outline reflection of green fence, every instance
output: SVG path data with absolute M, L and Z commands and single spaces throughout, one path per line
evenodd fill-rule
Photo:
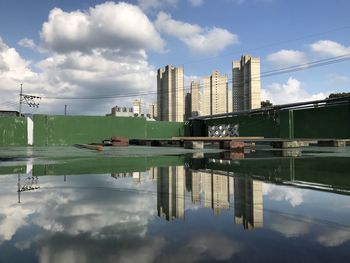
M 0 146 L 23 146 L 27 145 L 27 123 L 25 118 L 17 117 L 0 117 Z
M 72 160 L 62 163 L 39 165 L 34 165 L 33 170 L 33 175 L 37 176 L 42 175 L 67 175 L 90 174 L 124 173 L 131 172 L 144 172 L 152 167 L 167 166 L 174 166 L 183 165 L 183 157 L 179 156 L 153 156 L 151 157 L 129 157 L 107 158 L 92 158 Z
M 294 181 L 317 184 L 326 185 L 340 189 L 350 190 L 350 177 L 348 173 L 350 166 L 349 158 L 343 157 L 322 157 L 318 158 L 276 158 L 257 160 L 240 160 L 235 162 L 233 161 L 231 165 L 216 163 L 205 163 L 204 165 L 195 167 L 197 169 L 205 168 L 211 170 L 233 172 L 237 175 L 247 175 L 259 178 L 266 181 L 279 182 Z
M 207 136 L 209 126 L 227 124 L 239 125 L 239 136 L 262 136 L 268 138 L 350 138 L 350 109 L 349 104 L 345 104 L 314 108 L 274 110 L 256 113 L 248 113 L 244 115 L 229 117 L 216 118 L 204 120 L 195 120 L 185 127 L 186 135 L 199 136 Z
M 180 166 L 184 164 L 184 156 L 150 156 L 146 157 L 120 157 L 116 158 L 112 157 L 84 158 L 80 158 L 65 160 L 57 160 L 57 163 L 41 164 L 33 164 L 33 176 L 52 175 L 68 175 L 91 174 L 125 173 L 130 172 L 143 172 L 153 167 L 157 167 Z M 26 173 L 26 165 L 19 165 L 15 166 L 0 166 L 0 174 L 22 174 Z

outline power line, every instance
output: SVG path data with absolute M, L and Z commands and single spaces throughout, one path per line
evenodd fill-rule
M 188 61 L 183 63 L 181 63 L 185 65 L 207 61 L 222 57 L 231 56 L 236 54 L 237 55 L 248 53 L 253 53 L 251 52 L 282 44 L 294 42 L 305 39 L 310 38 L 335 32 L 343 30 L 350 29 L 350 25 L 346 25 L 344 26 L 338 27 L 324 31 L 305 35 L 299 37 L 286 40 L 283 40 L 270 43 L 256 47 L 251 48 L 248 52 L 244 50 L 241 50 L 241 52 L 237 52 L 229 53 L 227 52 L 224 54 L 210 57 L 196 60 Z
M 259 80 L 260 78 L 264 78 L 277 75 L 300 71 L 312 68 L 324 66 L 328 65 L 342 62 L 350 60 L 350 53 L 348 53 L 343 55 L 314 61 L 287 67 L 277 69 L 263 72 L 260 74 L 255 74 L 250 77 L 247 81 L 254 80 Z M 45 99 L 68 100 L 83 100 L 106 99 L 113 99 L 118 98 L 133 97 L 153 95 L 157 94 L 157 91 L 142 91 L 135 93 L 115 94 L 100 96 L 73 97 L 69 97 L 41 96 L 41 98 Z M 228 77 L 228 80 L 224 82 L 217 82 L 217 84 L 228 84 L 232 83 L 232 77 L 230 80 Z M 206 87 L 203 83 L 199 84 L 199 88 Z M 191 88 L 187 85 L 182 88 L 183 90 Z M 242 84 L 242 82 L 238 82 L 238 84 Z

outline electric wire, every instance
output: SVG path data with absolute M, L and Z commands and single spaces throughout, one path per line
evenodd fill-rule
M 249 78 L 245 80 L 247 82 L 269 77 L 288 73 L 295 72 L 328 65 L 344 62 L 350 60 L 350 53 L 342 55 L 310 62 L 277 69 L 263 72 L 260 74 L 254 74 Z M 123 98 L 130 97 L 146 96 L 158 94 L 160 93 L 156 91 L 140 91 L 142 92 L 130 93 L 118 94 L 114 94 L 99 96 L 72 97 L 66 96 L 59 97 L 57 96 L 40 96 L 44 99 L 69 100 L 84 100 L 107 99 Z M 236 81 L 231 78 L 227 78 L 227 81 L 220 82 L 220 81 L 214 83 L 217 84 L 231 84 L 233 81 L 237 84 L 244 84 L 240 81 Z M 185 86 L 179 90 L 187 90 L 192 86 L 188 85 L 183 85 Z M 199 88 L 203 88 L 207 86 L 202 83 L 199 83 Z M 175 92 L 174 90 L 170 92 Z M 168 93 L 167 91 L 163 93 Z

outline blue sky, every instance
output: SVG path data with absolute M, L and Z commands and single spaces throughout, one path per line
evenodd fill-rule
M 231 76 L 231 62 L 245 53 L 260 57 L 262 72 L 350 53 L 350 19 L 347 14 L 350 9 L 350 2 L 345 0 L 294 0 L 162 0 L 140 0 L 119 2 L 54 0 L 50 1 L 0 0 L 0 101 L 5 108 L 16 108 L 19 83 L 23 83 L 26 92 L 43 96 L 68 96 L 73 97 L 111 95 L 149 91 L 152 95 L 156 89 L 156 69 L 169 64 L 185 67 L 186 83 L 193 79 L 199 80 L 216 69 Z M 350 91 L 350 61 L 340 63 L 271 77 L 262 79 L 262 98 L 272 100 L 274 104 L 322 98 L 333 92 Z M 67 104 L 71 114 L 105 114 L 115 104 L 128 106 L 135 97 L 103 100 L 61 100 L 43 99 L 40 108 L 34 113 L 63 113 L 63 104 Z M 156 99 L 154 95 L 142 97 L 146 104 Z

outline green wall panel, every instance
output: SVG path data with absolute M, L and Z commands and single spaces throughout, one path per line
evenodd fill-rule
M 0 117 L 0 146 L 26 146 L 27 144 L 27 125 L 26 118 L 22 117 Z
M 110 139 L 113 135 L 122 136 L 131 139 L 156 138 L 169 138 L 175 136 L 183 136 L 183 123 L 161 122 L 148 122 L 145 118 L 125 117 L 84 116 L 62 116 L 34 115 L 34 146 L 54 146 L 80 144 L 96 142 L 100 142 L 105 139 Z
M 146 122 L 146 138 L 168 138 L 175 137 L 184 136 L 184 124 L 180 122 L 167 122 L 159 121 L 155 122 L 153 121 L 150 121 Z
M 190 125 L 192 125 L 191 130 L 193 136 L 207 136 L 207 132 L 208 126 L 224 124 L 239 124 L 239 136 L 261 136 L 267 138 L 327 138 L 350 139 L 350 109 L 349 105 L 338 105 L 334 106 L 304 109 L 292 109 L 271 111 L 260 114 L 249 114 L 238 116 L 202 121 L 192 121 Z M 202 127 L 204 121 L 204 128 Z
M 338 106 L 333 106 L 325 108 L 316 108 L 304 110 L 294 110 L 294 133 L 296 138 L 350 138 L 350 109 L 349 105 L 340 105 Z
M 280 133 L 279 125 L 277 119 L 278 115 L 274 116 L 272 113 L 268 114 L 264 113 L 266 114 L 262 114 L 239 116 L 231 117 L 219 119 L 207 120 L 206 124 L 209 126 L 223 124 L 229 124 L 229 123 L 234 125 L 239 124 L 239 136 L 262 136 L 268 138 L 274 138 L 279 137 Z

